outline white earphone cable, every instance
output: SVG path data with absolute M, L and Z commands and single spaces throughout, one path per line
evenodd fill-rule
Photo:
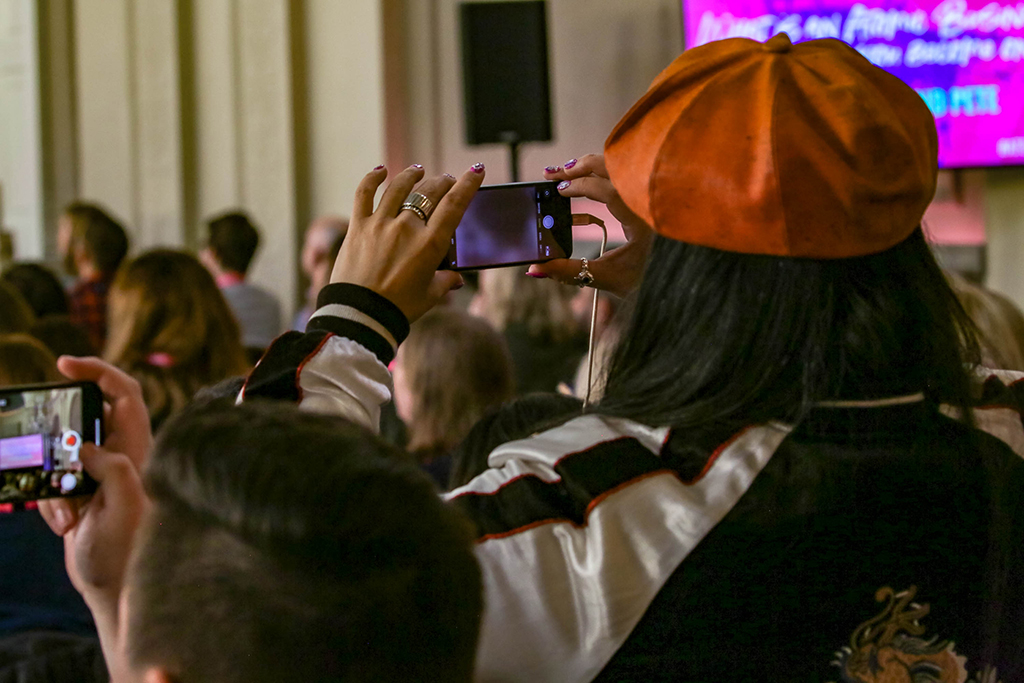
M 586 391 L 583 403 L 583 410 L 586 411 L 590 404 L 593 385 L 593 375 L 595 359 L 596 331 L 598 300 L 601 291 L 594 287 L 590 326 L 587 365 Z M 598 225 L 602 231 L 602 239 L 598 258 L 604 255 L 606 249 L 608 237 L 607 229 L 602 219 L 588 214 L 573 214 L 573 226 L 588 225 Z

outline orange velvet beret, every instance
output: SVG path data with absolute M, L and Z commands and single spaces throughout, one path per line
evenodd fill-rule
M 828 259 L 868 255 L 893 247 L 911 234 L 935 194 L 938 144 L 934 119 L 921 97 L 899 79 L 872 64 L 847 44 L 830 38 L 793 45 L 784 33 L 763 43 L 741 38 L 723 40 L 687 50 L 656 78 L 650 88 L 617 125 L 606 141 L 605 158 L 612 182 L 628 206 L 665 237 L 733 252 Z

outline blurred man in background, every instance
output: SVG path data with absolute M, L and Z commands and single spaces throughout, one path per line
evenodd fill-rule
M 292 325 L 293 329 L 303 331 L 315 307 L 317 296 L 321 287 L 327 283 L 332 266 L 348 228 L 349 222 L 348 218 L 330 215 L 324 215 L 313 220 L 306 230 L 301 256 L 301 266 L 304 276 L 309 279 L 310 285 L 307 291 L 306 304 L 297 314 Z
M 207 221 L 208 237 L 207 246 L 200 254 L 200 259 L 213 275 L 241 328 L 243 345 L 253 360 L 257 360 L 263 351 L 282 330 L 280 303 L 273 294 L 245 281 L 246 275 L 259 244 L 259 233 L 246 214 L 239 212 L 229 212 Z
M 85 329 L 94 348 L 101 351 L 105 346 L 107 330 L 107 293 L 114 274 L 127 253 L 129 242 L 125 229 L 103 209 L 93 204 L 75 202 L 67 206 L 58 223 L 58 250 L 68 273 L 76 278 L 69 291 L 70 315 L 72 322 Z

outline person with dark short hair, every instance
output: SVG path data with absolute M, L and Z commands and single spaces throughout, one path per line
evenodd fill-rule
M 207 402 L 183 412 L 166 425 L 153 449 L 139 385 L 122 372 L 96 359 L 64 358 L 59 367 L 68 377 L 97 381 L 110 405 L 106 447 L 84 446 L 80 457 L 100 487 L 89 505 L 80 507 L 63 500 L 42 501 L 39 508 L 54 531 L 65 537 L 68 572 L 94 614 L 112 680 L 121 683 L 286 683 L 406 681 L 470 683 L 482 607 L 481 573 L 473 555 L 468 521 L 441 501 L 429 479 L 401 455 L 361 426 L 336 417 L 305 412 L 286 404 L 259 401 L 236 406 L 232 399 Z
M 280 303 L 273 294 L 246 281 L 245 278 L 259 245 L 259 233 L 247 215 L 241 212 L 229 212 L 210 219 L 207 223 L 208 235 L 207 246 L 200 254 L 200 259 L 212 274 L 238 322 L 242 332 L 242 342 L 254 363 L 263 351 L 282 330 Z
M 563 195 L 600 201 L 622 224 L 629 242 L 596 260 L 563 259 L 530 266 L 531 273 L 635 297 L 635 307 L 610 363 L 601 399 L 577 417 L 489 451 L 486 470 L 445 497 L 475 521 L 486 603 L 476 675 L 477 680 L 573 683 L 589 681 L 1023 681 L 1024 671 L 1024 374 L 982 369 L 974 329 L 930 252 L 919 223 L 936 189 L 938 146 L 935 120 L 918 93 L 837 39 L 793 44 L 781 33 L 764 43 L 736 37 L 687 50 L 663 72 L 607 138 L 604 155 L 588 155 L 544 171 Z M 457 273 L 435 271 L 483 174 L 477 165 L 458 180 L 409 168 L 397 174 L 374 206 L 386 169 L 371 170 L 357 191 L 351 229 L 305 334 L 281 337 L 250 376 L 243 397 L 277 396 L 313 409 L 374 418 L 389 394 L 388 362 L 413 321 L 460 281 Z M 427 206 L 426 219 L 402 205 Z
M 46 266 L 36 263 L 21 262 L 13 264 L 6 268 L 0 278 L 20 291 L 33 310 L 37 318 L 55 315 L 69 315 L 69 303 L 67 294 L 57 276 Z
M 71 321 L 86 330 L 94 348 L 101 350 L 105 347 L 107 327 L 107 293 L 115 273 L 128 252 L 129 240 L 124 228 L 106 211 L 98 205 L 75 201 L 65 208 L 58 225 L 58 250 L 62 257 L 66 271 L 77 278 L 69 293 Z

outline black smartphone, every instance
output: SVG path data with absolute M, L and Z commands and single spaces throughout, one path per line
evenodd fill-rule
M 449 251 L 440 268 L 455 270 L 472 270 L 533 263 L 568 257 L 572 254 L 572 217 L 569 198 L 561 196 L 557 190 L 557 183 L 550 181 L 501 184 L 481 187 L 470 204 L 451 241 Z
M 70 383 L 13 387 L 0 390 L 0 504 L 19 504 L 44 498 L 76 496 L 93 493 L 97 483 L 85 473 L 78 455 L 84 442 L 102 443 L 103 396 L 96 384 L 89 382 Z

